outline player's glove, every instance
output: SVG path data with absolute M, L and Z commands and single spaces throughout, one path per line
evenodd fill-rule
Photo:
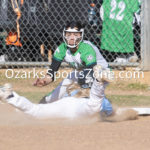
M 40 87 L 45 86 L 51 83 L 52 82 L 52 78 L 48 75 L 46 75 L 44 79 L 39 79 L 39 78 L 32 84 L 35 86 L 36 86 Z
M 93 75 L 93 70 L 91 69 L 85 69 L 79 73 L 78 80 L 78 84 L 83 88 L 91 88 L 92 85 L 94 80 Z

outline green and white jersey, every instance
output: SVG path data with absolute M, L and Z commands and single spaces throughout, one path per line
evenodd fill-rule
M 89 66 L 93 64 L 101 64 L 101 66 L 105 68 L 109 66 L 108 65 L 107 63 L 100 53 L 97 47 L 94 45 L 89 41 L 81 41 L 77 50 L 74 54 L 72 53 L 71 52 L 69 48 L 67 47 L 65 43 L 62 43 L 56 50 L 53 56 L 54 58 L 55 59 L 59 61 L 63 61 L 63 60 L 68 63 L 74 68 L 80 69 L 78 68 L 84 68 Z
M 139 9 L 139 4 L 138 0 L 104 0 L 103 3 L 103 8 L 104 12 L 103 19 L 103 25 L 101 41 L 101 48 L 112 52 L 120 52 L 124 53 L 133 52 L 134 50 L 133 33 L 132 28 L 132 24 L 135 11 L 136 13 Z

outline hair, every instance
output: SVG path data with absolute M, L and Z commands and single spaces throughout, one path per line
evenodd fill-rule
M 71 28 L 75 28 L 75 26 L 78 30 L 78 31 L 83 28 L 86 27 L 79 21 L 70 21 L 69 23 L 68 21 L 65 27 L 66 29 Z
M 75 82 L 70 83 L 72 84 L 67 85 L 67 93 L 70 94 L 71 94 L 71 92 L 75 90 L 79 90 L 79 92 L 75 95 L 73 96 L 77 98 L 79 97 L 81 98 L 82 97 L 89 97 L 90 92 L 90 88 L 85 88 L 87 89 L 81 88 L 79 84 Z

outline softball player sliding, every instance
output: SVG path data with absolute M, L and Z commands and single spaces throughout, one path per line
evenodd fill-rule
M 106 99 L 105 98 L 104 90 L 105 90 L 104 82 L 99 74 L 101 66 L 97 66 L 97 69 L 95 66 L 95 72 L 98 72 L 94 75 L 97 77 L 97 80 L 95 79 L 91 88 L 90 93 L 90 97 L 88 98 L 78 98 L 71 96 L 65 96 L 61 99 L 52 103 L 46 104 L 34 104 L 24 97 L 20 96 L 16 93 L 12 91 L 11 87 L 8 83 L 0 89 L 0 98 L 5 100 L 8 103 L 12 105 L 26 113 L 37 118 L 70 118 L 72 119 L 84 116 L 90 116 L 98 112 L 103 112 L 107 115 L 111 115 L 113 111 L 110 102 Z M 71 91 L 75 93 L 73 94 L 75 95 L 80 92 L 80 96 L 83 89 L 79 88 Z M 71 93 L 67 93 L 68 95 Z M 85 94 L 88 95 L 88 93 Z
M 104 79 L 102 74 L 102 76 L 99 75 L 102 70 L 100 70 L 101 66 L 96 66 L 94 69 L 95 79 L 91 88 L 90 93 L 90 97 L 88 98 L 84 98 L 86 97 L 79 98 L 75 97 L 75 95 L 82 91 L 81 89 L 77 89 L 71 92 L 74 92 L 74 98 L 73 96 L 68 96 L 64 97 L 61 99 L 52 103 L 46 104 L 34 104 L 24 97 L 18 95 L 17 93 L 13 92 L 11 87 L 9 84 L 5 84 L 4 86 L 0 88 L 0 99 L 5 101 L 6 102 L 19 109 L 25 113 L 37 118 L 41 119 L 44 118 L 63 118 L 74 119 L 86 116 L 91 116 L 95 114 L 96 113 L 100 113 L 101 116 L 109 117 L 110 116 L 116 115 L 120 115 L 126 111 L 131 110 L 132 110 L 136 111 L 138 115 L 146 114 L 150 114 L 150 108 L 132 108 L 128 109 L 128 108 L 119 109 L 115 112 L 112 107 L 111 103 L 105 98 L 104 89 L 105 91 L 105 77 Z

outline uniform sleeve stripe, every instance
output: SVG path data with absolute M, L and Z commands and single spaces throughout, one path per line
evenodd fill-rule
M 89 63 L 87 66 L 87 67 L 92 65 L 96 65 L 96 62 L 91 62 L 93 63 Z
M 58 61 L 62 62 L 62 60 L 57 58 L 54 56 L 53 55 L 53 59 L 54 59 Z

